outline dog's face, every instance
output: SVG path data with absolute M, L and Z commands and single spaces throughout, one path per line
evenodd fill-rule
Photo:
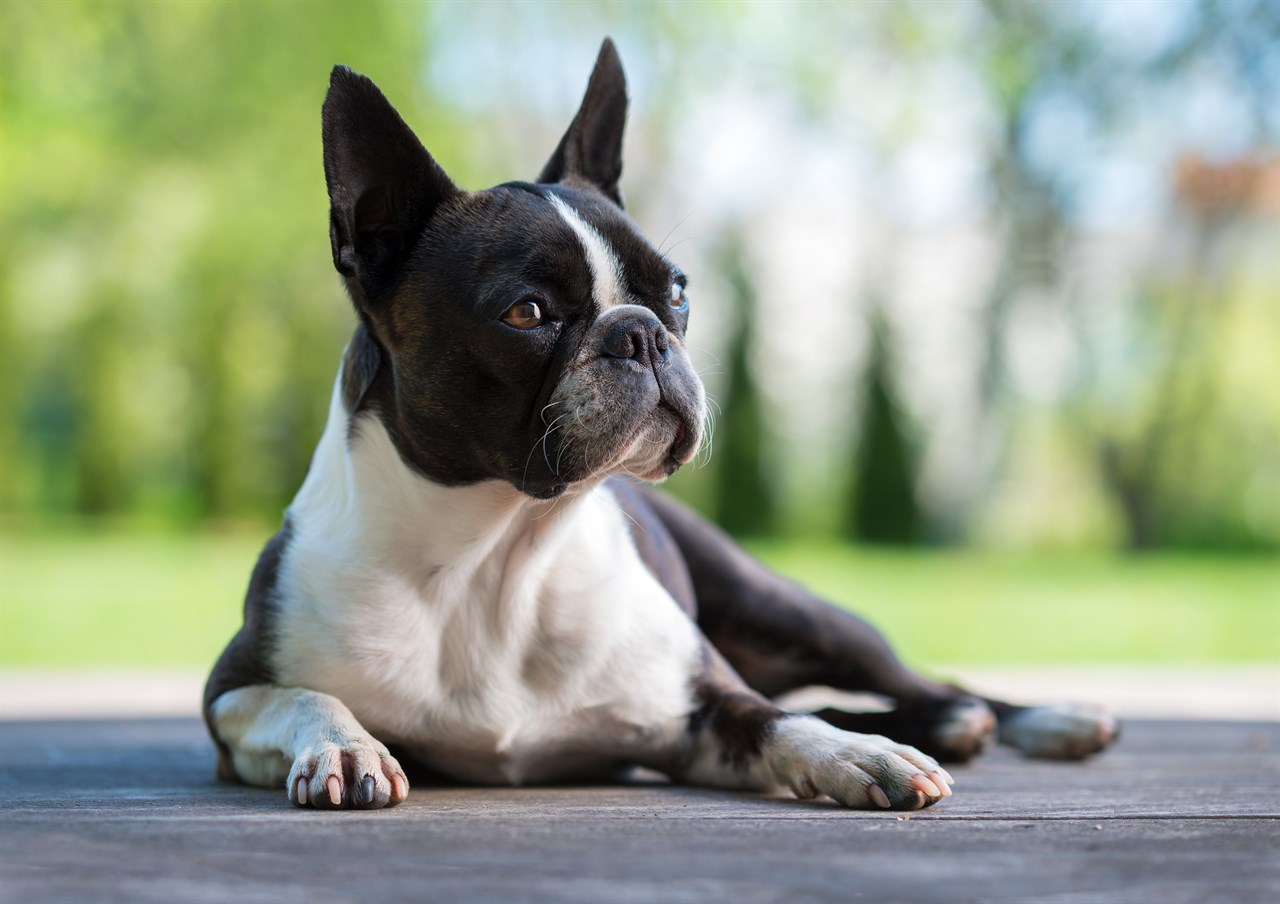
M 614 45 L 604 43 L 582 106 L 536 183 L 508 183 L 480 193 L 457 189 L 372 82 L 343 68 L 335 69 L 324 109 L 325 168 L 331 203 L 331 237 L 335 266 L 343 274 L 364 326 L 378 348 L 377 391 L 366 406 L 382 419 L 406 462 L 432 480 L 453 484 L 500 478 L 533 497 L 548 498 L 622 470 L 651 481 L 663 479 L 696 454 L 705 415 L 704 392 L 685 351 L 688 303 L 685 276 L 644 238 L 622 209 L 618 185 L 627 94 Z

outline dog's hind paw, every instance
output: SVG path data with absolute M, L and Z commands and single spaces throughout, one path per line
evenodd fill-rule
M 1118 721 L 1100 706 L 1068 703 L 1028 707 L 1001 718 L 998 729 L 1000 742 L 1013 747 L 1032 757 L 1068 760 L 1078 760 L 1102 751 L 1115 742 L 1119 735 Z
M 778 723 L 769 742 L 768 756 L 775 775 L 800 798 L 811 798 L 823 794 L 850 808 L 914 810 L 931 805 L 951 794 L 952 778 L 933 758 L 911 747 L 896 743 L 882 736 L 846 732 L 809 716 L 790 716 Z
M 328 742 L 317 744 L 296 759 L 289 773 L 287 788 L 290 801 L 299 806 L 326 809 L 375 809 L 397 804 L 406 799 L 409 785 L 403 769 L 382 744 L 370 737 L 344 740 L 341 744 Z
M 952 703 L 937 717 L 937 721 L 930 729 L 928 743 L 923 745 L 928 752 L 944 762 L 962 763 L 967 762 L 987 750 L 996 741 L 997 721 L 994 712 L 984 701 L 974 697 L 966 697 Z

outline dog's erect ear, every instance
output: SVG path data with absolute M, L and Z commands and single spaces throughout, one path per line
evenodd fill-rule
M 602 45 L 582 103 L 574 119 L 537 180 L 541 183 L 559 182 L 570 176 L 581 178 L 592 184 L 621 207 L 622 201 L 619 185 L 622 168 L 622 148 L 627 106 L 626 82 L 620 59 L 611 39 L 606 38 Z
M 384 288 L 411 248 L 412 243 L 442 201 L 459 191 L 373 82 L 342 65 L 332 70 L 330 85 L 323 107 L 323 145 L 325 177 L 331 204 L 330 232 L 334 265 L 342 275 L 357 278 L 367 298 Z

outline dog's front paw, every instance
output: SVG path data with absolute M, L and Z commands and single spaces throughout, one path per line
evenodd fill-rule
M 328 809 L 343 808 L 373 809 L 398 804 L 407 798 L 409 784 L 404 772 L 397 761 L 380 742 L 368 736 L 346 739 L 338 743 L 326 741 L 315 744 L 296 759 L 290 771 L 287 786 L 289 799 L 298 806 Z
M 1117 720 L 1101 707 L 1087 704 L 1054 704 L 1021 709 L 1001 719 L 999 725 L 999 742 L 1015 747 L 1029 756 L 1040 758 L 1075 760 L 1097 753 L 1111 745 L 1120 736 Z
M 837 729 L 818 719 L 805 716 L 789 716 L 778 722 L 769 741 L 768 756 L 775 775 L 799 797 L 810 798 L 825 794 L 843 805 L 855 808 L 913 810 L 928 806 L 951 794 L 952 778 L 933 758 L 911 747 L 898 744 L 882 736 L 853 733 Z

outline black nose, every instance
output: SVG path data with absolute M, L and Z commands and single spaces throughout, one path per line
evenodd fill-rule
M 666 329 L 656 318 L 628 317 L 611 326 L 606 332 L 602 344 L 603 353 L 609 357 L 634 360 L 648 367 L 657 367 L 669 354 L 669 342 Z

